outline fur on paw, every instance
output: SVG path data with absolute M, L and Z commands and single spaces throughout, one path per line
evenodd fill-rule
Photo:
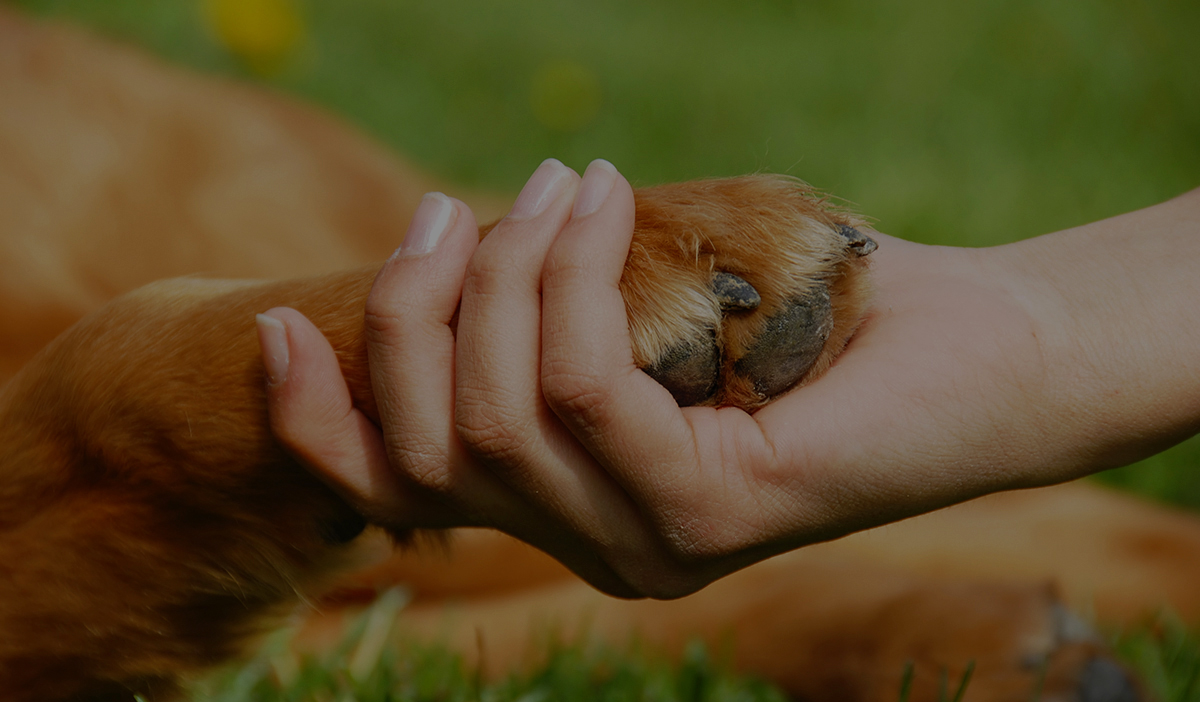
M 877 244 L 862 232 L 863 219 L 839 208 L 800 180 L 778 175 L 753 175 L 637 189 L 635 234 L 621 281 L 635 362 L 670 391 L 681 406 L 698 405 L 754 408 L 791 389 L 811 381 L 825 372 L 856 330 L 866 310 L 870 293 L 866 257 Z

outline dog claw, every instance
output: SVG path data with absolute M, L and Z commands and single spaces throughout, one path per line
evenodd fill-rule
M 857 229 L 851 226 L 838 224 L 836 228 L 838 233 L 847 241 L 847 246 L 859 257 L 868 255 L 877 249 L 878 245 L 874 240 Z
M 761 298 L 757 290 L 749 283 L 740 277 L 729 272 L 721 271 L 714 274 L 711 285 L 712 290 L 717 296 L 721 309 L 725 311 L 742 310 L 755 310 L 761 303 Z
M 715 337 L 711 334 L 707 337 L 677 344 L 653 364 L 643 370 L 671 393 L 680 407 L 696 405 L 708 400 L 716 391 L 720 368 L 720 356 Z
M 829 290 L 823 283 L 816 283 L 804 297 L 795 299 L 770 318 L 751 351 L 734 363 L 735 373 L 751 380 L 757 393 L 765 398 L 773 397 L 789 389 L 798 382 L 817 360 L 833 328 L 832 306 Z

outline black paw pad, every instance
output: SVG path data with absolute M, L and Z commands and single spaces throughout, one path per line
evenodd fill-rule
M 722 310 L 726 311 L 741 310 L 747 311 L 756 309 L 761 303 L 761 298 L 757 290 L 749 283 L 740 277 L 731 273 L 722 271 L 714 274 L 711 285 L 712 290 L 716 295 Z
M 733 365 L 737 374 L 752 380 L 756 392 L 765 397 L 772 397 L 786 391 L 798 382 L 817 360 L 833 327 L 833 319 L 830 294 L 825 284 L 817 283 L 802 297 L 794 299 L 768 319 L 764 329 L 749 352 Z
M 653 364 L 643 370 L 671 393 L 679 406 L 692 406 L 709 399 L 716 392 L 720 367 L 720 356 L 714 335 L 710 332 L 709 336 L 686 342 L 682 342 L 673 347 Z
M 868 255 L 877 249 L 877 242 L 854 227 L 840 224 L 836 226 L 837 231 L 846 241 L 849 248 L 859 257 Z

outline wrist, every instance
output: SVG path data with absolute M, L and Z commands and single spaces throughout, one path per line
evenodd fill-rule
M 1196 191 L 1153 207 L 993 250 L 1008 290 L 1030 316 L 1045 363 L 1044 420 L 1056 427 L 1055 438 L 1062 453 L 1054 462 L 1062 480 L 1134 462 L 1168 447 L 1200 431 L 1200 319 L 1193 302 L 1200 297 L 1200 193 Z

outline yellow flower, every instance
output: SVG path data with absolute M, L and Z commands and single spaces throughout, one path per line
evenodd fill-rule
M 264 75 L 278 71 L 303 39 L 305 29 L 303 19 L 294 0 L 203 0 L 206 20 L 215 35 L 228 51 L 245 63 L 251 70 Z

